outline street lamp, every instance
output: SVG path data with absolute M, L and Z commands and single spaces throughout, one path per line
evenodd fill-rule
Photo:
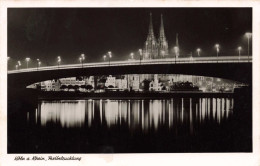
M 238 48 L 239 58 L 239 62 L 240 60 L 240 55 L 242 48 L 240 45 Z
M 17 71 L 19 66 L 17 65 L 16 65 L 15 66 Z
M 30 60 L 31 59 L 27 57 L 25 60 L 26 60 L 27 66 L 27 70 L 28 68 L 28 64 Z
M 134 57 L 134 53 L 130 53 L 131 58 L 133 61 Z
M 83 69 L 83 64 L 85 59 L 85 55 L 86 54 L 82 53 L 80 58 L 81 58 L 82 67 Z
M 40 67 L 41 63 L 39 60 L 38 64 L 38 68 Z M 37 69 L 37 70 L 38 70 L 39 69 Z
M 38 69 L 40 60 L 38 58 L 37 61 L 37 71 Z
M 106 55 L 103 55 L 104 63 L 106 59 Z
M 18 63 L 18 67 L 21 66 L 21 62 L 19 60 Z
M 175 64 L 178 56 L 178 47 L 176 46 L 174 47 L 175 57 Z
M 198 54 L 199 57 L 200 55 L 201 48 L 200 50 L 200 48 L 196 48 L 198 49 L 196 50 Z
M 81 56 L 79 59 L 79 60 L 82 65 L 82 69 L 83 68 L 83 64 L 82 61 L 83 61 Z
M 59 66 L 61 62 L 61 57 L 59 56 L 57 57 L 58 69 L 59 67 Z
M 218 60 L 219 50 L 219 44 L 216 44 L 215 47 L 216 47 L 217 55 L 217 62 L 218 64 Z
M 110 67 L 110 59 L 112 58 L 112 54 L 110 50 L 108 53 L 109 65 Z
M 140 64 L 141 66 L 142 54 L 142 49 L 137 50 L 139 51 L 140 59 Z
M 250 48 L 249 50 L 250 43 L 250 38 L 252 37 L 252 33 L 248 32 L 245 34 L 248 40 L 248 63 L 249 61 Z

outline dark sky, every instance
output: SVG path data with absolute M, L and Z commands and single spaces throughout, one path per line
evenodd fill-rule
M 209 56 L 215 54 L 214 44 L 219 43 L 222 55 L 235 54 L 238 44 L 247 49 L 247 42 L 244 37 L 245 32 L 252 32 L 252 8 L 8 8 L 8 54 L 11 58 L 11 65 L 20 60 L 24 63 L 25 57 L 30 57 L 35 63 L 35 59 L 40 58 L 44 65 L 52 65 L 56 64 L 57 56 L 62 56 L 62 63 L 78 63 L 78 58 L 81 53 L 85 53 L 89 62 L 101 61 L 104 54 L 110 50 L 113 54 L 113 60 L 120 60 L 127 59 L 130 52 L 135 52 L 140 48 L 142 48 L 147 36 L 149 20 L 149 13 L 153 13 L 153 23 L 155 35 L 158 36 L 160 21 L 160 14 L 164 15 L 164 23 L 166 36 L 171 48 L 175 45 L 175 34 L 179 33 L 179 42 L 181 51 L 184 53 L 194 51 L 198 46 L 203 50 L 202 54 Z

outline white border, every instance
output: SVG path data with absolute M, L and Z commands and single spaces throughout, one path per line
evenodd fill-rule
M 117 0 L 111 1 L 106 0 L 101 3 L 100 1 L 82 0 L 75 1 L 71 0 L 58 0 L 54 1 L 34 0 L 3 0 L 0 3 L 0 60 L 0 137 L 0 165 L 16 166 L 31 165 L 53 165 L 57 166 L 62 165 L 84 165 L 88 166 L 93 165 L 116 165 L 120 166 L 145 165 L 174 165 L 172 166 L 179 165 L 220 166 L 259 166 L 260 164 L 260 134 L 259 136 L 260 129 L 259 90 L 260 52 L 260 1 L 237 0 L 235 1 L 209 1 L 204 0 L 198 1 L 177 1 L 163 0 L 157 1 L 131 0 L 121 1 Z M 76 161 L 14 161 L 14 157 L 19 155 L 13 154 L 7 154 L 7 73 L 7 23 L 7 7 L 253 7 L 253 72 L 253 149 L 253 153 L 179 153 L 157 154 L 90 154 L 86 155 L 80 154 L 72 154 L 83 158 L 80 162 Z M 30 157 L 35 156 L 32 154 L 24 154 L 21 156 Z M 71 156 L 67 154 L 56 154 L 59 156 Z M 49 156 L 49 154 L 40 154 L 36 156 Z

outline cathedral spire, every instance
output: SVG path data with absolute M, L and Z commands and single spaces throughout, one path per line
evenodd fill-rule
M 161 13 L 161 21 L 159 33 L 158 42 L 158 54 L 159 58 L 166 58 L 164 57 L 168 56 L 168 43 L 166 39 L 164 28 L 163 20 L 163 16 Z
M 152 13 L 150 13 L 150 19 L 149 28 L 148 37 L 154 38 L 153 24 L 152 21 Z
M 163 38 L 164 39 L 165 38 L 166 40 L 164 29 L 163 19 L 163 15 L 161 13 L 161 22 L 160 27 L 159 38 Z

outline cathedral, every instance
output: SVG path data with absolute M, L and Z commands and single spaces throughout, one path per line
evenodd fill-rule
M 164 28 L 163 20 L 163 16 L 161 14 L 161 21 L 160 25 L 159 36 L 157 40 L 154 34 L 152 20 L 152 15 L 150 12 L 150 20 L 148 34 L 147 38 L 144 44 L 143 53 L 143 59 L 159 59 L 163 58 L 168 57 L 169 53 L 168 48 L 168 43 L 165 35 Z

